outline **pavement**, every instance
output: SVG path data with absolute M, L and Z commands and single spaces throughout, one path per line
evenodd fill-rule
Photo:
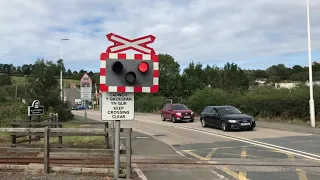
M 219 129 L 209 128 L 203 128 L 198 120 L 192 123 L 173 123 L 169 121 L 161 121 L 160 116 L 155 114 L 149 114 L 135 113 L 135 121 L 121 121 L 121 127 L 133 127 L 134 137 L 132 141 L 133 149 L 133 159 L 135 155 L 144 156 L 171 156 L 195 160 L 199 164 L 189 165 L 145 165 L 139 164 L 135 169 L 142 172 L 141 179 L 159 180 L 162 179 L 184 180 L 205 179 L 263 179 L 278 180 L 282 179 L 295 180 L 316 180 L 320 179 L 320 135 L 317 128 L 313 128 L 282 123 L 276 124 L 275 123 L 257 122 L 257 127 L 252 131 L 240 131 L 224 132 Z M 100 113 L 96 111 L 88 111 L 88 118 L 100 121 Z M 73 114 L 82 116 L 83 112 L 74 110 Z M 209 163 L 213 165 L 207 166 L 201 165 Z

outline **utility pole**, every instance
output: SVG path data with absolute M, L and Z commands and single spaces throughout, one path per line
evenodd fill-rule
M 311 127 L 315 127 L 315 110 L 313 94 L 313 85 L 312 68 L 312 64 L 311 49 L 311 45 L 310 20 L 310 19 L 309 0 L 307 0 L 307 25 L 308 37 L 307 35 L 308 41 L 308 52 L 309 70 L 309 84 L 310 98 L 309 103 L 310 115 L 310 119 Z
M 63 77 L 62 79 L 63 71 L 62 73 L 63 70 L 61 66 L 60 75 L 60 91 L 61 101 L 65 100 L 63 98 L 63 85 L 62 81 Z M 68 39 L 60 39 L 60 58 L 62 61 L 62 41 L 66 40 L 65 41 L 70 40 Z

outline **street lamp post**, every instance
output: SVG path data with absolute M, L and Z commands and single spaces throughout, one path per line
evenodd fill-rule
M 62 81 L 63 77 L 62 79 L 63 71 L 62 73 L 63 69 L 61 69 L 60 72 L 60 91 L 61 101 L 63 101 L 63 91 L 62 93 L 63 85 L 63 81 L 62 83 L 63 79 Z M 68 39 L 60 39 L 60 58 L 62 61 L 62 41 L 66 40 L 65 41 L 70 40 Z
M 313 95 L 313 83 L 312 70 L 312 66 L 311 49 L 310 26 L 310 19 L 309 0 L 305 0 L 307 1 L 307 22 L 308 40 L 308 52 L 309 70 L 309 79 L 310 97 L 309 103 L 310 115 L 310 119 L 311 127 L 315 127 L 315 111 Z

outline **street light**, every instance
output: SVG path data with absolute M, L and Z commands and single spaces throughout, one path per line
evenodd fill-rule
M 309 4 L 309 0 L 305 0 L 307 1 L 307 22 L 308 40 L 308 51 L 309 69 L 309 80 L 310 96 L 309 105 L 310 113 L 310 117 L 311 127 L 315 127 L 315 111 L 313 95 L 313 85 L 312 70 L 312 66 L 311 49 L 310 26 L 310 19 Z
M 60 91 L 61 101 L 63 101 L 63 98 L 62 87 L 63 89 L 62 85 L 63 87 L 62 83 L 63 85 L 62 80 L 62 75 L 63 73 L 61 68 L 60 73 Z M 66 41 L 70 39 L 63 38 L 65 39 L 60 39 L 60 58 L 62 61 L 62 41 Z

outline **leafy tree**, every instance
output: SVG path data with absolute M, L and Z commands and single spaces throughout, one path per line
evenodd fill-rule
M 44 59 L 38 59 L 33 67 L 33 71 L 27 79 L 28 82 L 27 85 L 28 102 L 32 102 L 35 99 L 39 100 L 42 105 L 43 105 L 47 111 L 49 107 L 52 107 L 55 111 L 59 113 L 61 120 L 66 120 L 71 119 L 72 115 L 70 111 L 65 104 L 61 101 L 60 96 L 60 92 L 58 80 L 54 76 L 55 70 L 55 66 L 52 65 L 52 62 L 45 62 Z
M 245 73 L 244 72 L 237 64 L 227 62 L 229 63 L 226 63 L 222 72 L 220 80 L 220 85 L 223 89 L 228 90 L 240 90 L 244 91 L 248 90 L 249 86 L 249 81 Z
M 71 78 L 72 77 L 72 73 L 70 69 L 68 69 L 67 74 L 66 72 L 67 77 Z
M 12 83 L 11 81 L 11 77 L 9 75 L 5 74 L 0 74 L 0 86 L 9 85 L 13 84 Z
M 180 73 L 179 75 L 180 70 L 180 66 L 177 61 L 175 61 L 173 57 L 167 54 L 159 54 L 159 68 L 160 74 L 159 81 L 160 85 L 159 90 L 161 95 L 168 97 L 175 96 L 177 96 L 182 93 L 180 93 L 181 84 L 180 83 Z

